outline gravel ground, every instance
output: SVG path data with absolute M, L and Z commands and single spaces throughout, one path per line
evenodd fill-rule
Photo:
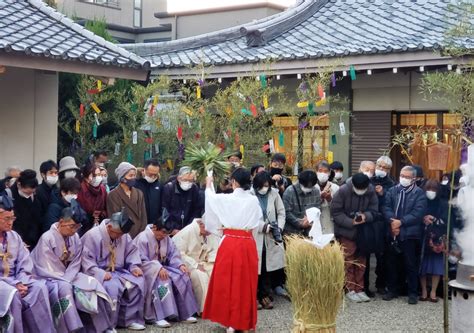
M 389 302 L 383 301 L 378 294 L 372 302 L 356 304 L 346 301 L 340 311 L 337 322 L 337 332 L 344 332 L 443 332 L 443 308 L 441 299 L 439 303 L 421 302 L 416 305 L 408 305 L 406 297 L 401 297 Z M 282 298 L 276 298 L 274 310 L 259 310 L 257 331 L 266 333 L 289 332 L 292 327 L 292 310 L 290 302 Z M 199 320 L 197 324 L 184 324 L 174 323 L 170 329 L 160 329 L 148 325 L 146 332 L 180 333 L 225 332 L 225 330 L 217 324 L 207 321 Z M 118 332 L 127 332 L 125 329 Z

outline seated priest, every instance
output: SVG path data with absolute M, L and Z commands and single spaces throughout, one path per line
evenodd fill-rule
M 71 207 L 63 208 L 59 221 L 53 224 L 48 232 L 43 234 L 31 255 L 34 265 L 35 274 L 45 280 L 48 288 L 51 307 L 57 332 L 62 333 L 72 332 L 84 329 L 88 332 L 101 332 L 114 329 L 111 322 L 112 300 L 98 280 L 79 272 L 81 267 L 82 243 L 77 232 L 83 223 L 89 223 L 86 213 L 73 200 Z
M 192 223 L 187 226 L 177 233 L 172 239 L 180 252 L 183 261 L 190 272 L 190 276 L 194 292 L 200 308 L 201 313 L 203 310 L 210 277 L 214 264 L 220 239 L 217 235 L 212 234 L 206 230 L 202 219 L 195 219 Z
M 32 332 L 55 332 L 48 300 L 48 291 L 44 281 L 33 279 L 31 273 L 32 273 L 33 265 L 29 252 L 25 246 L 19 234 L 12 230 L 15 217 L 13 210 L 13 204 L 10 198 L 6 196 L 0 196 L 0 331 L 9 333 Z
M 193 292 L 188 270 L 182 260 L 178 250 L 169 236 L 169 233 L 173 230 L 168 230 L 164 225 L 160 217 L 154 225 L 150 225 L 134 239 L 140 253 L 145 279 L 146 288 L 145 311 L 145 320 L 150 321 L 154 321 L 155 325 L 162 328 L 170 327 L 170 323 L 165 319 L 175 319 L 189 323 L 194 323 L 198 320 L 192 316 L 199 311 L 199 309 Z
M 103 220 L 100 225 L 89 230 L 81 239 L 83 244 L 82 267 L 83 272 L 98 279 L 103 285 L 114 304 L 111 319 L 113 327 L 125 327 L 131 330 L 145 330 L 143 318 L 144 286 L 143 272 L 140 268 L 141 261 L 138 250 L 128 233 L 132 227 L 133 223 L 128 217 L 123 208 L 122 211 L 112 214 L 111 218 Z

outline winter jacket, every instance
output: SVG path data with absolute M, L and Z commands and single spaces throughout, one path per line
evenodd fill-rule
M 44 223 L 42 227 L 42 231 L 45 232 L 49 230 L 52 225 L 60 220 L 62 212 L 64 208 L 70 207 L 70 204 L 65 201 L 62 197 L 59 191 L 52 192 L 52 197 L 51 202 L 47 210 L 46 217 Z
M 376 219 L 378 212 L 378 200 L 373 186 L 369 185 L 368 189 L 364 195 L 358 195 L 354 192 L 352 182 L 349 182 L 341 186 L 335 194 L 331 203 L 331 212 L 335 225 L 334 227 L 335 237 L 343 237 L 352 240 L 356 240 L 358 226 L 354 225 L 353 222 L 356 212 L 364 213 L 366 217 L 366 223 L 373 223 Z
M 400 240 L 413 239 L 421 239 L 423 227 L 423 217 L 425 216 L 427 207 L 427 199 L 424 191 L 420 188 L 415 186 L 412 191 L 406 194 L 405 203 L 398 213 L 396 215 L 396 210 L 403 187 L 401 185 L 397 185 L 388 190 L 385 199 L 385 203 L 383 209 L 383 214 L 386 222 L 389 226 L 392 218 L 401 220 L 400 234 L 399 236 Z M 390 226 L 387 231 L 390 232 Z
M 59 192 L 59 190 L 57 186 L 50 186 L 43 181 L 44 182 L 40 184 L 36 190 L 36 194 L 35 196 L 38 201 L 40 206 L 41 218 L 41 224 L 44 225 L 47 217 L 47 214 L 48 208 L 52 201 L 54 192 Z
M 295 233 L 307 236 L 309 232 L 310 228 L 305 229 L 301 228 L 300 223 L 301 219 L 303 219 L 306 214 L 306 210 L 313 207 L 321 208 L 320 188 L 313 187 L 312 191 L 308 193 L 303 192 L 299 183 L 290 186 L 286 189 L 283 195 L 283 201 L 286 212 L 286 221 L 284 231 L 287 234 Z
M 162 186 L 158 180 L 150 184 L 146 179 L 142 178 L 137 180 L 135 187 L 140 190 L 141 190 L 144 196 L 147 215 L 148 224 L 154 224 L 162 214 L 162 197 L 161 199 Z

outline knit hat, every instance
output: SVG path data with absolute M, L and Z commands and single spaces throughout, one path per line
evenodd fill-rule
M 355 188 L 360 190 L 368 188 L 370 182 L 368 177 L 364 174 L 362 173 L 358 173 L 352 176 L 352 183 Z
M 424 176 L 423 170 L 421 166 L 419 165 L 412 165 L 412 166 L 416 171 L 416 177 L 419 178 L 423 178 Z
M 121 162 L 115 170 L 115 174 L 117 177 L 119 181 L 131 170 L 136 170 L 136 167 L 130 163 L 126 162 Z
M 59 162 L 59 173 L 69 170 L 79 170 L 79 168 L 76 164 L 74 157 L 70 156 L 65 156 L 67 157 L 63 157 Z

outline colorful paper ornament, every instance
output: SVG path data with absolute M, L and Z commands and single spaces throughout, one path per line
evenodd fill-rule
M 181 141 L 183 138 L 183 130 L 181 126 L 178 126 L 177 131 L 177 137 L 178 141 Z
M 156 107 L 152 104 L 150 107 L 149 114 L 150 117 L 153 117 L 154 113 L 154 108 Z
M 197 99 L 201 99 L 201 88 L 202 87 L 198 86 L 196 88 L 196 95 Z
M 94 113 L 95 124 L 98 126 L 100 126 L 100 124 L 97 113 Z
M 131 148 L 130 147 L 127 151 L 126 157 L 127 161 L 127 162 L 132 163 L 133 161 L 133 157 Z
M 93 138 L 96 139 L 97 137 L 97 135 L 98 127 L 96 123 L 93 124 L 92 132 Z
M 339 125 L 341 135 L 345 135 L 346 133 L 345 126 L 344 122 L 340 122 Z
M 155 154 L 159 154 L 160 152 L 159 143 L 155 143 L 154 147 L 155 149 Z
M 133 103 L 130 108 L 132 112 L 137 112 L 138 110 L 138 105 L 134 103 Z
M 229 136 L 224 130 L 222 133 L 224 138 L 226 141 L 229 140 Z
M 193 111 L 186 107 L 183 107 L 182 110 L 187 116 L 192 116 L 194 115 Z
M 252 116 L 252 112 L 251 112 L 245 108 L 242 108 L 241 111 L 242 113 L 248 115 Z
M 284 146 L 284 134 L 282 130 L 280 130 L 279 135 L 279 146 L 282 147 Z
M 226 114 L 230 117 L 234 116 L 233 115 L 233 111 L 231 106 L 227 106 L 225 110 Z
M 86 93 L 91 94 L 98 94 L 100 91 L 97 89 L 90 89 L 86 91 L 88 92 Z
M 337 139 L 335 134 L 332 134 L 331 137 L 331 143 L 334 145 L 338 144 L 337 143 Z
M 333 163 L 334 159 L 334 156 L 332 151 L 328 151 L 327 154 L 327 161 L 329 164 Z
M 241 100 L 246 101 L 246 100 L 245 96 L 241 93 L 240 92 L 236 92 L 236 94 Z
M 83 104 L 81 102 L 80 107 L 80 116 L 81 118 L 84 117 L 85 113 L 85 108 Z
M 331 76 L 331 81 L 333 89 L 335 86 L 336 88 L 336 77 L 335 73 L 332 73 Z
M 99 80 L 97 82 L 97 88 L 99 92 L 102 90 L 102 82 L 103 81 Z
M 325 105 L 325 99 L 321 99 L 323 100 L 320 100 L 315 103 L 316 107 L 320 107 Z
M 322 150 L 318 143 L 316 139 L 315 139 L 312 144 L 314 152 L 315 152 L 315 155 L 319 155 L 322 151 Z
M 76 120 L 75 127 L 75 129 L 76 133 L 80 133 L 80 125 L 81 125 L 79 120 Z
M 308 107 L 309 103 L 308 101 L 301 101 L 297 103 L 297 107 L 302 108 Z
M 95 104 L 97 103 L 91 102 L 90 105 L 96 113 L 101 113 L 101 111 L 97 105 Z
M 191 121 L 189 116 L 187 114 L 186 116 L 186 120 L 189 128 L 190 126 L 191 128 Z
M 303 121 L 299 124 L 298 128 L 300 129 L 304 129 L 308 124 L 308 123 L 307 121 Z
M 115 144 L 114 155 L 118 156 L 120 154 L 120 150 L 121 144 L 119 143 L 117 143 Z
M 239 148 L 239 150 L 242 155 L 242 161 L 244 158 L 245 149 L 244 151 L 244 145 L 241 144 Z
M 161 126 L 161 122 L 160 119 L 156 119 L 155 122 L 156 127 L 160 127 Z
M 153 102 L 153 106 L 156 106 L 158 103 L 158 95 L 154 95 Z
M 137 131 L 133 131 L 132 134 L 132 144 L 136 145 L 137 143 L 138 145 L 138 133 Z
M 269 105 L 268 99 L 267 95 L 264 95 L 263 98 L 263 105 L 264 109 L 268 109 Z
M 318 94 L 320 98 L 324 98 L 325 97 L 324 90 L 321 84 L 319 82 L 317 87 L 318 91 Z
M 267 144 L 264 144 L 261 149 L 262 151 L 262 152 L 266 153 L 270 148 L 270 146 L 267 142 Z
M 260 80 L 261 86 L 262 88 L 266 88 L 267 87 L 267 83 L 266 76 L 265 74 L 261 74 L 260 76 Z
M 356 73 L 355 69 L 353 65 L 351 65 L 350 68 L 350 74 L 351 80 L 356 80 Z
M 167 159 L 167 166 L 169 170 L 173 170 L 173 161 L 171 159 Z
M 144 159 L 145 161 L 150 159 L 151 158 L 151 154 L 149 150 L 147 150 L 149 149 L 145 150 L 144 155 Z
M 308 113 L 312 116 L 316 115 L 315 114 L 314 109 L 314 105 L 313 103 L 309 103 L 308 106 Z
M 251 114 L 254 115 L 252 116 L 256 118 L 258 115 L 258 113 L 257 108 L 255 104 L 251 104 L 250 106 Z
M 275 149 L 274 140 L 272 139 L 269 140 L 269 145 L 270 151 L 271 153 L 275 153 Z

